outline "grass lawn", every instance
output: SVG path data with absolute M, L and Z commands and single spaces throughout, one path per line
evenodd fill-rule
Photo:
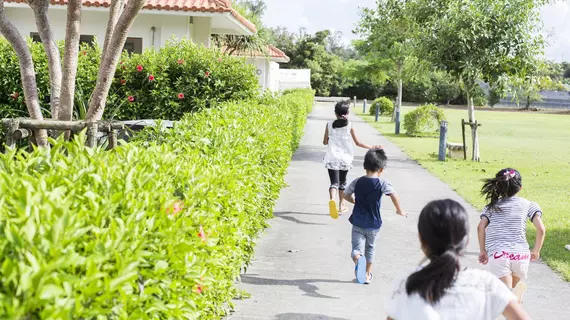
M 541 257 L 555 270 L 561 273 L 570 282 L 570 252 L 563 247 L 570 242 L 570 115 L 565 115 L 513 112 L 477 111 L 476 116 L 480 124 L 480 143 L 481 163 L 454 159 L 443 162 L 437 162 L 438 138 L 412 138 L 405 135 L 394 136 L 394 127 L 389 118 L 384 117 L 376 124 L 372 116 L 364 115 L 363 118 L 400 147 L 412 158 L 448 184 L 477 208 L 485 206 L 484 199 L 480 196 L 481 180 L 493 176 L 499 170 L 506 167 L 514 167 L 522 173 L 524 187 L 521 196 L 539 203 L 544 212 L 544 220 L 547 230 L 546 239 Z M 445 109 L 445 113 L 449 124 L 449 131 L 448 141 L 461 143 L 461 118 L 468 119 L 466 110 Z M 529 243 L 534 244 L 535 229 L 529 223 L 528 232 Z M 471 149 L 470 130 L 467 126 L 468 160 Z M 413 109 L 403 107 L 403 115 Z

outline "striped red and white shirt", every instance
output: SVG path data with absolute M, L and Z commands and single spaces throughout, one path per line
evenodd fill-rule
M 486 237 L 485 241 L 486 247 L 486 251 L 490 254 L 503 251 L 511 253 L 529 253 L 529 245 L 526 238 L 526 226 L 527 219 L 531 221 L 537 216 L 542 217 L 542 210 L 538 204 L 520 197 L 512 197 L 499 200 L 496 209 L 485 208 L 481 215 L 481 219 L 488 219 L 489 224 L 486 229 Z

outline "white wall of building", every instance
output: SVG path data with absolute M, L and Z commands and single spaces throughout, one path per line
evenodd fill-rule
M 185 38 L 204 45 L 210 48 L 210 36 L 212 19 L 209 17 L 194 17 L 193 19 L 189 16 L 147 13 L 141 12 L 137 17 L 129 33 L 129 37 L 137 38 L 141 38 L 143 50 L 152 47 L 158 48 L 162 46 L 169 40 L 176 38 L 180 39 Z M 103 10 L 86 10 L 82 12 L 81 35 L 88 35 L 95 36 L 102 47 L 104 39 L 108 18 L 108 12 Z M 22 7 L 6 7 L 5 10 L 8 18 L 18 29 L 23 36 L 29 37 L 31 33 L 36 33 L 37 31 L 33 13 L 30 8 Z M 49 11 L 49 16 L 54 35 L 57 40 L 65 40 L 66 14 L 65 7 L 60 8 L 52 7 Z M 155 29 L 154 33 L 152 30 L 153 26 Z M 193 20 L 193 24 L 189 24 Z
M 253 57 L 251 58 L 247 58 L 246 62 L 255 66 L 256 70 L 256 74 L 258 78 L 262 90 L 270 90 L 275 92 L 279 90 L 279 74 L 280 66 L 279 64 L 264 57 Z
M 279 81 L 278 90 L 283 91 L 283 90 L 299 88 L 311 88 L 311 69 L 279 69 Z

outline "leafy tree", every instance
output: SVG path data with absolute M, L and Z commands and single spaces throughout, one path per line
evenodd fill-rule
M 403 82 L 405 77 L 406 65 L 409 62 L 416 63 L 413 58 L 415 47 L 414 42 L 417 32 L 416 24 L 410 10 L 412 1 L 406 0 L 377 0 L 375 9 L 363 9 L 362 16 L 357 29 L 357 33 L 364 36 L 364 40 L 357 42 L 357 48 L 360 53 L 377 62 L 386 65 L 383 60 L 389 61 L 392 65 L 391 70 L 392 77 L 398 84 L 398 94 L 397 98 L 396 111 L 400 109 L 402 101 Z M 414 70 L 414 68 L 406 68 L 410 71 Z
M 436 66 L 445 70 L 461 82 L 468 99 L 468 111 L 470 123 L 475 123 L 475 114 L 473 96 L 478 87 L 477 80 L 482 80 L 500 87 L 506 77 L 516 75 L 523 76 L 543 47 L 543 39 L 539 32 L 539 9 L 545 1 L 541 0 L 448 0 L 444 1 L 426 0 L 417 0 L 414 4 L 416 23 L 422 26 L 422 35 L 416 39 L 421 40 L 422 56 L 427 58 Z M 478 138 L 476 126 L 472 126 L 473 153 L 472 160 L 476 161 L 480 159 Z
M 237 10 L 250 21 L 256 25 L 257 31 L 255 34 L 246 36 L 240 35 L 216 34 L 212 35 L 212 40 L 215 45 L 223 50 L 226 54 L 231 55 L 237 52 L 252 54 L 259 52 L 266 54 L 267 50 L 269 35 L 268 30 L 263 26 L 262 17 L 266 9 L 266 5 L 264 0 L 242 0 L 234 2 L 233 7 Z
M 81 16 L 81 0 L 68 0 L 66 35 L 63 70 L 61 65 L 59 48 L 55 42 L 47 13 L 50 4 L 50 0 L 31 0 L 27 2 L 33 10 L 38 31 L 48 58 L 51 89 L 51 113 L 53 119 L 62 120 L 69 120 L 72 115 L 79 46 L 79 28 Z M 144 5 L 145 0 L 132 0 L 124 5 L 124 0 L 112 0 L 109 12 L 109 21 L 106 33 L 104 50 L 96 86 L 92 94 L 86 119 L 88 121 L 96 121 L 101 119 L 105 108 L 105 104 L 117 65 L 130 28 L 135 18 Z M 43 120 L 39 101 L 35 71 L 30 50 L 21 34 L 7 17 L 4 8 L 4 0 L 0 0 L 0 31 L 14 49 L 19 59 L 24 95 L 28 111 L 32 119 Z M 35 134 L 35 140 L 38 146 L 49 147 L 46 130 L 38 130 Z

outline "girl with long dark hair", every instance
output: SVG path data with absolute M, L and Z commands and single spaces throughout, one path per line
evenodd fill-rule
M 494 178 L 485 180 L 482 192 L 488 203 L 481 215 L 481 219 L 478 229 L 478 236 L 480 248 L 479 261 L 483 264 L 489 264 L 490 271 L 504 282 L 511 289 L 516 288 L 520 303 L 522 301 L 522 296 L 526 287 L 525 280 L 528 272 L 529 262 L 538 260 L 545 236 L 545 229 L 542 219 L 542 210 L 538 204 L 517 196 L 522 189 L 522 178 L 519 172 L 511 167 L 499 171 Z M 526 237 L 526 231 L 527 219 L 533 223 L 537 231 L 534 247 L 530 250 Z
M 469 226 L 467 213 L 460 204 L 452 200 L 437 200 L 424 207 L 419 217 L 418 230 L 422 249 L 429 263 L 407 277 L 397 282 L 392 292 L 388 297 L 386 305 L 388 319 L 399 320 L 444 320 L 448 319 L 477 320 L 494 320 L 502 314 L 508 319 L 529 319 L 516 299 L 515 295 L 498 279 L 488 272 L 483 270 L 462 268 L 460 258 L 469 241 Z

